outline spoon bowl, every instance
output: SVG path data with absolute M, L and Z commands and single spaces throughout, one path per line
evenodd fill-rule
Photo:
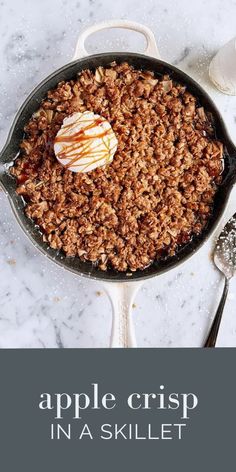
M 217 268 L 229 279 L 235 275 L 236 267 L 236 213 L 228 222 L 223 229 L 218 238 L 215 249 L 214 254 L 214 262 Z

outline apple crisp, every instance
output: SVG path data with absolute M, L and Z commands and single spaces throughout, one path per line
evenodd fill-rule
M 211 214 L 215 194 L 220 183 L 223 166 L 223 145 L 215 137 L 214 128 L 211 117 L 194 96 L 181 84 L 175 82 L 168 76 L 156 77 L 153 72 L 133 69 L 128 63 L 117 64 L 113 62 L 108 68 L 99 67 L 94 71 L 85 69 L 73 80 L 59 83 L 57 87 L 49 92 L 26 126 L 20 152 L 11 170 L 17 181 L 17 193 L 24 198 L 26 215 L 40 227 L 43 240 L 56 250 L 62 250 L 67 256 L 80 258 L 85 261 L 90 261 L 102 270 L 112 268 L 119 271 L 134 271 L 145 268 L 158 259 L 174 255 L 176 251 L 204 229 Z M 71 172 L 58 162 L 54 153 L 54 140 L 65 118 L 74 113 L 88 110 L 100 115 L 109 121 L 118 141 L 118 146 L 112 163 L 86 173 Z

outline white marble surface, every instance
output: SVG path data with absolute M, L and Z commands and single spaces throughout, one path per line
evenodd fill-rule
M 197 79 L 208 91 L 222 112 L 232 137 L 236 143 L 236 97 L 223 96 L 213 88 L 208 80 L 207 70 L 210 59 L 217 49 L 235 35 L 236 1 L 225 0 L 223 9 L 221 0 L 200 0 L 196 2 L 188 1 L 122 0 L 118 2 L 87 0 L 0 0 L 0 147 L 4 144 L 10 124 L 18 107 L 36 84 L 52 71 L 70 60 L 78 34 L 85 27 L 97 21 L 110 18 L 126 18 L 142 22 L 153 28 L 163 58 L 179 67 Z M 110 304 L 100 283 L 79 278 L 58 268 L 38 253 L 18 227 L 4 194 L 0 191 L 0 348 L 14 347 L 18 348 L 47 347 L 108 347 L 111 322 Z M 222 288 L 222 279 L 210 261 L 208 244 L 195 256 L 176 270 L 146 282 L 137 297 L 133 312 L 139 347 L 164 347 L 201 346 L 212 319 Z M 99 51 L 123 49 L 138 50 L 142 45 L 141 39 L 129 34 L 104 33 L 89 43 L 89 51 Z M 236 279 L 232 283 L 219 338 L 218 346 L 236 346 Z

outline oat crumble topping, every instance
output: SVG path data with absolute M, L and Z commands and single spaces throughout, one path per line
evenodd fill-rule
M 221 180 L 223 148 L 222 143 L 215 139 L 213 125 L 209 116 L 191 93 L 182 85 L 174 82 L 167 76 L 156 78 L 152 72 L 136 70 L 126 63 L 118 65 L 113 62 L 109 68 L 98 67 L 95 72 L 84 70 L 73 80 L 59 83 L 56 88 L 48 92 L 47 97 L 25 127 L 25 136 L 21 144 L 21 152 L 10 171 L 17 179 L 17 192 L 26 201 L 25 212 L 40 227 L 44 239 L 52 248 L 63 251 L 68 256 L 77 256 L 86 261 L 91 261 L 104 271 L 111 267 L 119 271 L 135 271 L 146 267 L 161 257 L 174 255 L 178 248 L 203 230 L 210 216 L 215 193 Z M 74 173 L 65 168 L 56 160 L 53 149 L 54 139 L 62 124 L 64 118 L 75 112 L 81 112 L 88 110 L 101 115 L 109 121 L 118 139 L 118 147 L 112 163 L 87 173 Z

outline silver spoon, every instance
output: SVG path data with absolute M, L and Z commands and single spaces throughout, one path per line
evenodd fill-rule
M 219 329 L 225 304 L 226 299 L 228 294 L 229 286 L 230 279 L 235 275 L 236 269 L 236 213 L 228 222 L 220 234 L 217 240 L 215 248 L 214 253 L 213 259 L 215 264 L 218 269 L 224 276 L 225 280 L 223 293 L 212 325 L 208 336 L 204 345 L 204 347 L 215 347 Z

